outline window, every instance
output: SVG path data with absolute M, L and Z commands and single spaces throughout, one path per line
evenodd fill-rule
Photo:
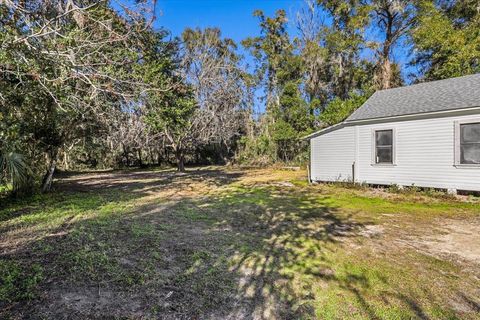
M 375 164 L 393 164 L 393 130 L 379 130 L 375 132 Z
M 480 164 L 480 122 L 475 123 L 468 123 L 460 124 L 460 158 L 459 164 Z

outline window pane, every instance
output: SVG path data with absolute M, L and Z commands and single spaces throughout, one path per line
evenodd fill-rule
M 461 145 L 461 164 L 480 164 L 480 144 L 463 144 L 465 145 Z
M 377 147 L 376 162 L 379 163 L 392 163 L 392 148 L 390 147 Z
M 391 130 L 383 130 L 381 131 L 376 131 L 376 145 L 379 146 L 390 146 L 393 144 L 392 141 L 393 131 Z
M 469 124 L 465 124 L 461 125 L 461 141 L 462 143 L 467 142 L 465 143 L 474 142 L 480 142 L 480 123 L 473 123 Z

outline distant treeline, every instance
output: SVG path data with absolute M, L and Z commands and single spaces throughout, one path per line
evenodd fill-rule
M 173 164 L 183 171 L 186 164 L 212 164 L 245 163 L 263 165 L 281 161 L 303 163 L 308 157 L 306 144 L 300 138 L 319 128 L 340 122 L 363 103 L 374 91 L 403 85 L 407 82 L 441 79 L 480 72 L 480 9 L 477 0 L 404 1 L 400 0 L 329 0 L 307 1 L 297 15 L 289 18 L 282 9 L 270 18 L 260 10 L 253 13 L 258 19 L 261 32 L 238 43 L 223 36 L 218 28 L 188 29 L 178 38 L 171 39 L 167 31 L 152 28 L 155 11 L 149 1 L 136 1 L 137 7 L 110 6 L 109 1 L 91 0 L 78 1 L 50 0 L 48 6 L 41 0 L 0 2 L 0 184 L 7 185 L 17 194 L 31 191 L 38 187 L 43 191 L 50 190 L 56 168 L 67 170 Z M 409 48 L 409 62 L 416 72 L 410 76 L 394 58 L 405 53 L 405 48 Z M 240 46 L 253 57 L 254 65 L 248 67 Z M 287 23 L 294 23 L 298 31 L 295 37 L 287 33 Z M 256 109 L 259 103 L 265 106 L 259 115 Z

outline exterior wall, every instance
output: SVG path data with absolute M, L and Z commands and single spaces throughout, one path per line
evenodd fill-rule
M 352 176 L 352 163 L 355 162 L 355 181 L 373 184 L 395 184 L 400 185 L 476 191 L 480 191 L 480 166 L 455 166 L 455 121 L 476 121 L 480 120 L 480 114 L 470 114 L 472 115 L 452 116 L 396 121 L 361 124 L 347 126 L 321 135 L 311 139 L 311 180 L 316 181 L 328 181 L 351 180 Z M 374 142 L 373 138 L 374 130 L 394 129 L 394 165 L 375 165 L 374 160 Z
M 311 139 L 310 143 L 311 151 L 311 179 L 314 181 L 346 181 L 352 179 L 352 164 L 355 158 L 355 144 L 354 127 L 345 127 L 324 134 Z
M 466 120 L 479 121 L 480 115 L 471 115 L 414 120 L 361 125 L 358 126 L 358 168 L 358 181 L 374 184 L 396 184 L 406 186 L 413 186 L 480 191 L 480 167 L 455 166 L 455 122 Z M 394 129 L 394 165 L 374 165 L 374 147 L 373 132 L 379 129 Z

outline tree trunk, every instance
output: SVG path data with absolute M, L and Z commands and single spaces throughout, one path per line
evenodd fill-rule
M 173 164 L 170 157 L 170 150 L 166 147 L 164 147 L 164 151 L 166 162 L 172 165 L 173 165 Z
M 124 144 L 123 146 L 124 156 L 126 160 L 126 166 L 129 167 L 130 167 L 130 162 L 129 153 Z
M 175 154 L 176 155 L 177 163 L 177 168 L 179 172 L 184 172 L 185 170 L 184 159 L 184 155 L 182 150 L 177 150 Z
M 138 150 L 137 153 L 138 154 L 139 166 L 142 167 L 143 165 L 142 155 L 141 150 Z
M 41 191 L 43 193 L 50 191 L 53 180 L 53 176 L 56 168 L 57 157 L 57 153 L 55 152 L 51 154 L 49 166 L 46 173 L 43 178 L 42 182 Z
M 155 158 L 154 153 L 152 149 L 153 148 L 149 148 L 150 162 L 150 164 L 154 165 L 155 163 Z
M 68 171 L 69 169 L 69 164 L 68 155 L 67 151 L 64 151 L 64 159 L 63 163 L 64 161 L 63 165 L 65 170 Z
M 393 9 L 390 4 L 384 8 L 385 37 L 381 54 L 380 63 L 380 89 L 389 89 L 391 86 L 391 77 L 392 79 L 391 68 L 390 55 L 394 37 L 393 29 L 394 25 L 395 16 L 392 12 Z
M 389 89 L 391 86 L 391 80 L 392 76 L 390 60 L 389 61 L 388 55 L 386 58 L 385 56 L 382 65 L 382 89 Z

